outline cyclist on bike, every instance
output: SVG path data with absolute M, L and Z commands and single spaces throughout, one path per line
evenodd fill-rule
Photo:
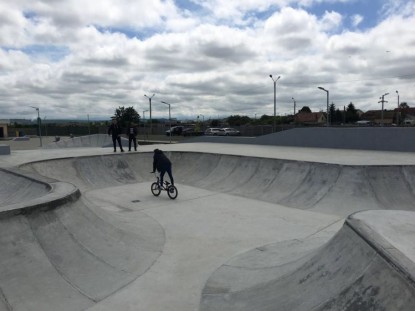
M 155 149 L 154 151 L 153 162 L 153 169 L 152 173 L 154 173 L 156 170 L 160 172 L 160 186 L 163 187 L 163 178 L 165 173 L 167 172 L 169 176 L 171 184 L 174 185 L 174 181 L 172 173 L 172 166 L 171 162 L 163 152 L 163 151 L 159 149 Z

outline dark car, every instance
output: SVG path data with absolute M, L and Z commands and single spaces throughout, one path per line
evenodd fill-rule
M 177 135 L 181 135 L 183 131 L 184 127 L 182 126 L 173 126 L 175 127 L 171 127 L 171 136 Z M 166 131 L 166 136 L 170 136 L 170 129 Z

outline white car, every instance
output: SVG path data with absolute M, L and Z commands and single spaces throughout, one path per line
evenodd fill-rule
M 240 135 L 240 131 L 237 130 L 233 128 L 224 128 L 223 131 L 224 131 L 224 135 L 227 136 L 238 136 Z
M 205 135 L 217 136 L 224 135 L 224 130 L 219 128 L 209 128 L 205 131 Z

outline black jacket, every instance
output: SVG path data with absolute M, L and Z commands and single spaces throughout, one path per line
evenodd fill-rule
M 136 127 L 131 126 L 131 127 L 128 128 L 128 134 L 131 138 L 131 136 L 135 137 L 136 136 L 138 132 Z
M 122 130 L 120 126 L 117 124 L 111 124 L 108 130 L 108 135 L 112 134 L 112 137 L 115 138 L 122 134 Z
M 171 168 L 171 163 L 170 161 L 161 150 L 157 149 L 154 151 L 153 162 L 153 170 L 154 172 L 157 168 L 157 171 L 165 171 L 169 168 Z

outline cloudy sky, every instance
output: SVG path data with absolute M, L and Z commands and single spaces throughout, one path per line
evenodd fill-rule
M 206 119 L 238 114 L 253 117 L 265 114 L 272 115 L 274 110 L 274 89 L 270 74 L 277 78 L 276 107 L 278 115 L 293 114 L 293 97 L 299 107 L 308 106 L 315 112 L 326 108 L 326 93 L 316 87 L 320 86 L 329 90 L 331 101 L 340 109 L 352 102 L 360 110 L 380 109 L 379 97 L 387 92 L 385 108 L 390 109 L 397 107 L 397 90 L 401 100 L 415 107 L 415 0 L 153 0 L 103 0 L 97 1 L 75 0 L 0 0 L 0 118 L 35 118 L 37 112 L 29 106 L 40 107 L 41 118 L 109 118 L 118 106 L 133 107 L 141 114 L 149 108 L 149 99 L 143 95 L 152 96 L 152 118 L 168 117 L 168 107 L 160 101 L 170 102 L 172 117 L 193 118 L 201 114 Z

